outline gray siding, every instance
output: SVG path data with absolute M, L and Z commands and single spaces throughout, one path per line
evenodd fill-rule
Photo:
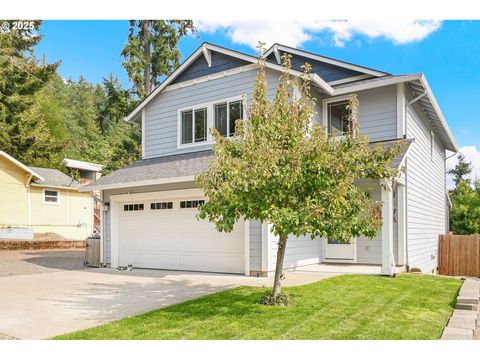
M 359 72 L 339 66 L 334 65 L 312 59 L 307 57 L 296 55 L 292 55 L 291 63 L 294 69 L 302 70 L 301 67 L 306 63 L 310 64 L 312 68 L 310 72 L 315 73 L 321 77 L 324 81 L 329 82 L 335 81 L 360 75 L 364 73 Z M 268 60 L 276 62 L 275 56 L 273 53 L 269 55 Z
M 385 87 L 363 91 L 357 93 L 359 101 L 359 114 L 358 112 L 360 132 L 363 135 L 368 135 L 371 142 L 396 139 L 397 133 L 396 86 Z M 323 121 L 323 100 L 328 98 L 316 92 L 311 93 L 316 99 L 316 103 L 315 110 L 317 114 L 315 118 L 319 121 Z
M 178 109 L 189 107 L 222 99 L 247 94 L 247 101 L 251 101 L 253 89 L 253 85 L 256 77 L 257 71 L 254 69 L 245 72 L 169 91 L 160 94 L 147 105 L 145 109 L 145 152 L 144 157 L 149 158 L 182 153 L 199 151 L 211 148 L 211 145 L 206 145 L 177 149 L 177 121 Z M 275 71 L 267 71 L 267 79 L 269 87 L 269 96 L 272 98 L 278 85 L 280 73 Z
M 297 237 L 292 235 L 289 235 L 287 243 L 284 261 L 284 269 L 294 268 L 312 264 L 319 264 L 323 258 L 323 244 L 322 239 L 318 238 L 312 239 L 308 236 Z M 275 270 L 278 245 L 276 240 L 273 240 L 271 244 L 271 265 L 270 272 Z
M 407 137 L 415 139 L 409 152 L 406 164 L 407 192 L 407 250 L 408 266 L 420 268 L 425 273 L 429 273 L 437 268 L 438 258 L 438 234 L 444 234 L 446 230 L 445 191 L 445 151 L 435 135 L 433 156 L 431 156 L 431 126 L 420 109 L 415 104 L 415 108 L 407 107 Z
M 262 248 L 261 250 L 262 242 L 262 225 L 260 221 L 256 220 L 251 220 L 249 229 L 250 233 L 250 271 L 262 271 Z
M 203 76 L 209 75 L 215 73 L 246 65 L 251 64 L 250 62 L 212 51 L 211 54 L 211 66 L 209 67 L 204 55 L 201 55 L 181 74 L 172 82 L 172 84 L 197 78 Z

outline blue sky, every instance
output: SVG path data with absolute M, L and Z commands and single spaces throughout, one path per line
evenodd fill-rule
M 189 37 L 181 41 L 180 50 L 185 57 L 203 42 L 207 41 L 249 53 L 254 53 L 253 45 L 258 40 L 269 42 L 275 41 L 299 47 L 320 54 L 397 74 L 424 72 L 460 147 L 473 146 L 480 150 L 480 120 L 474 107 L 480 102 L 480 21 L 448 21 L 425 24 L 381 23 L 372 25 L 363 23 L 307 24 L 292 21 L 282 23 L 250 22 L 217 23 L 211 22 L 199 22 L 199 39 Z M 44 38 L 36 49 L 37 55 L 45 55 L 48 61 L 62 61 L 59 71 L 63 77 L 77 79 L 81 75 L 93 82 L 99 82 L 110 73 L 116 74 L 127 87 L 128 79 L 122 66 L 120 53 L 128 35 L 128 21 L 45 21 L 40 28 Z

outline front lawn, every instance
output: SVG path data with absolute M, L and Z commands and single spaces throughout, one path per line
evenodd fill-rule
M 312 284 L 284 289 L 291 297 L 291 305 L 287 307 L 273 307 L 261 305 L 257 302 L 268 289 L 243 287 L 217 293 L 126 319 L 57 337 L 55 339 L 439 339 L 453 309 L 457 293 L 461 284 L 460 280 L 432 276 L 404 275 L 394 278 L 375 276 L 345 275 L 328 279 Z

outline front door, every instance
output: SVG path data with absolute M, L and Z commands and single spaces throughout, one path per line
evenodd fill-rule
M 349 243 L 340 242 L 336 240 L 329 239 L 325 239 L 325 243 L 324 250 L 325 248 L 324 257 L 325 261 L 333 260 L 334 261 L 339 261 L 343 260 L 351 262 L 355 259 L 355 250 L 356 240 L 354 239 Z

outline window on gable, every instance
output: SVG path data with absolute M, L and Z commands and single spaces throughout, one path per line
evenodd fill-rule
M 222 136 L 230 137 L 234 135 L 235 129 L 236 121 L 243 118 L 243 105 L 241 100 L 236 101 L 226 102 L 215 105 L 215 109 L 214 116 L 215 114 L 214 125 L 219 132 Z
M 207 108 L 200 108 L 202 109 L 189 110 L 181 112 L 181 144 L 188 144 L 204 142 L 207 140 Z
M 59 204 L 59 192 L 56 190 L 44 190 L 43 197 L 43 199 L 44 203 L 55 204 Z
M 350 112 L 348 108 L 348 101 L 339 101 L 337 102 L 332 102 L 327 104 L 327 122 L 328 130 L 329 134 L 336 135 L 342 135 L 351 131 L 350 120 Z

